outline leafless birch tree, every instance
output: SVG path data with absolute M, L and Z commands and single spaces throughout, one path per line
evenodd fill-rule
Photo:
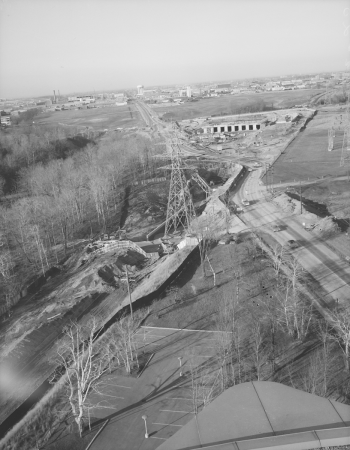
M 101 378 L 107 369 L 106 359 L 99 353 L 95 354 L 94 344 L 94 340 L 98 327 L 96 320 L 92 319 L 88 324 L 82 325 L 75 322 L 65 328 L 62 342 L 57 349 L 58 361 L 64 368 L 67 378 L 67 394 L 70 408 L 79 431 L 81 437 L 84 426 L 84 422 L 88 417 L 91 408 L 99 405 L 92 405 L 89 399 L 89 395 L 94 391 L 97 391 L 101 382 Z

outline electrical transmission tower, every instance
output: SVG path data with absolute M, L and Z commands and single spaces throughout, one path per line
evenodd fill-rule
M 181 160 L 179 143 L 177 138 L 168 141 L 168 145 L 167 146 L 170 151 L 171 161 L 171 177 L 168 202 L 165 231 L 165 236 L 169 235 L 171 230 L 175 232 L 181 227 L 188 229 L 192 219 L 195 215 L 195 211 L 186 178 L 184 174 Z

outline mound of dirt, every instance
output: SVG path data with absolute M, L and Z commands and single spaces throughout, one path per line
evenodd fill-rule
M 283 193 L 275 197 L 273 201 L 276 205 L 284 211 L 291 214 L 300 214 L 300 201 L 291 198 L 287 195 Z
M 315 228 L 314 227 L 314 232 L 318 234 L 320 237 L 324 238 L 328 238 L 335 235 L 340 234 L 341 230 L 337 224 L 333 219 L 333 218 L 329 216 L 319 220 Z

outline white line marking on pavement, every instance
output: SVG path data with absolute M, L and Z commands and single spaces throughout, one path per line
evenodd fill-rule
M 148 436 L 151 438 L 159 439 L 163 440 L 167 440 L 169 438 L 162 438 L 154 436 Z
M 173 331 L 178 331 L 197 332 L 214 333 L 218 333 L 218 331 L 214 330 L 204 330 L 186 329 L 171 328 L 159 327 L 149 327 L 151 326 L 143 327 L 143 326 L 140 328 L 145 329 L 149 328 L 152 329 L 161 329 Z M 229 331 L 225 333 L 229 333 L 232 334 L 232 332 L 229 332 Z
M 162 412 L 167 412 L 182 413 L 193 414 L 195 413 L 190 411 L 186 411 L 170 410 L 159 410 Z
M 158 425 L 171 426 L 182 427 L 182 425 L 173 424 L 157 423 L 151 423 L 154 425 Z
M 192 399 L 190 398 L 173 398 L 167 397 L 167 399 L 174 400 L 183 400 L 192 401 Z

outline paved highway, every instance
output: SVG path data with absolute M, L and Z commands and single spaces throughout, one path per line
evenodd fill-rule
M 275 205 L 271 201 L 271 197 L 262 183 L 260 177 L 262 168 L 257 171 L 251 172 L 242 186 L 240 190 L 234 197 L 235 202 L 240 204 L 243 198 L 247 199 L 251 202 L 250 206 L 245 208 L 245 212 L 242 216 L 243 221 L 253 227 L 259 227 L 263 230 L 271 234 L 277 243 L 284 245 L 291 239 L 297 241 L 299 247 L 291 252 L 297 257 L 300 263 L 320 284 L 327 294 L 324 299 L 330 307 L 335 304 L 333 303 L 338 300 L 340 304 L 348 304 L 350 296 L 350 266 L 345 260 L 341 258 L 323 242 L 302 227 L 294 215 L 290 215 L 282 211 Z M 282 230 L 274 233 L 270 227 L 274 224 L 282 225 Z

